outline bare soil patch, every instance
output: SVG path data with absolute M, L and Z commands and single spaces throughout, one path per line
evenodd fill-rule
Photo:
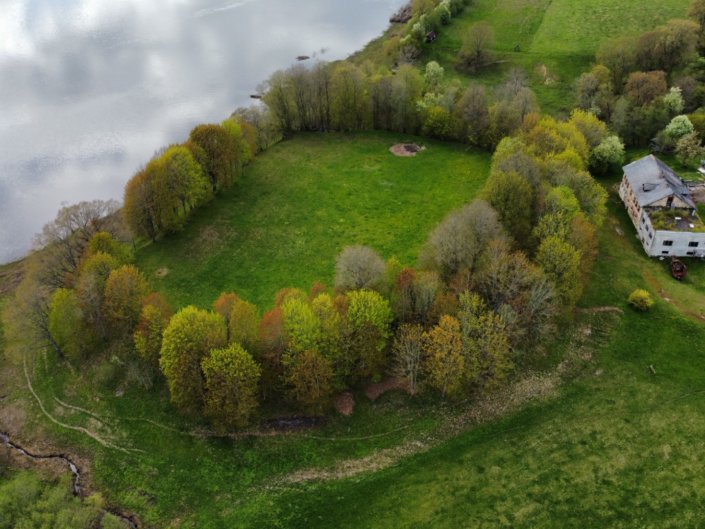
M 351 392 L 347 391 L 342 393 L 336 398 L 335 403 L 335 407 L 336 411 L 342 415 L 347 416 L 351 416 L 354 410 L 355 404 L 354 398 Z
M 396 156 L 405 157 L 414 157 L 417 153 L 421 152 L 426 149 L 426 147 L 411 143 L 399 143 L 394 145 L 390 148 L 390 152 Z
M 369 385 L 365 391 L 366 396 L 372 401 L 374 401 L 388 391 L 397 390 L 401 390 L 408 391 L 407 385 L 404 380 L 394 378 L 390 378 L 381 382 Z

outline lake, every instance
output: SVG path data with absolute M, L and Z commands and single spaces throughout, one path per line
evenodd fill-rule
M 232 2 L 177 0 L 126 0 L 111 2 L 92 0 L 0 0 L 0 233 L 0 264 L 21 257 L 30 249 L 33 237 L 62 205 L 92 199 L 121 199 L 125 181 L 163 145 L 183 141 L 194 124 L 221 121 L 237 107 L 250 104 L 249 96 L 275 70 L 294 64 L 298 55 L 309 55 L 312 61 L 342 59 L 378 35 L 387 27 L 389 17 L 405 0 L 243 0 Z

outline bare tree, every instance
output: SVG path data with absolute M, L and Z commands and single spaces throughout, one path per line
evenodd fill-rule
M 381 257 L 373 250 L 365 246 L 357 245 L 347 247 L 340 253 L 336 260 L 336 268 L 335 287 L 341 290 L 375 289 L 381 285 L 385 272 L 385 264 Z
M 490 48 L 494 45 L 495 39 L 494 32 L 491 26 L 486 22 L 479 22 L 472 25 L 464 40 L 459 56 L 460 65 L 472 72 L 475 72 L 489 64 L 492 60 L 492 55 Z
M 395 376 L 406 381 L 410 393 L 415 394 L 418 390 L 418 377 L 423 355 L 423 341 L 424 333 L 423 328 L 419 325 L 411 325 L 405 324 L 400 327 L 395 339 L 393 347 L 394 362 L 393 373 Z
M 61 208 L 52 222 L 46 224 L 41 233 L 35 237 L 35 246 L 40 248 L 35 259 L 40 263 L 37 278 L 44 284 L 53 288 L 71 285 L 75 279 L 75 274 L 87 244 L 93 235 L 100 231 L 106 231 L 117 239 L 124 240 L 126 231 L 118 211 L 120 206 L 115 200 L 92 200 Z

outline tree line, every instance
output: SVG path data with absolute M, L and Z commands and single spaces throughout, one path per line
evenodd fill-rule
M 232 292 L 223 292 L 208 310 L 189 305 L 175 312 L 163 295 L 152 291 L 145 276 L 135 267 L 131 247 L 120 240 L 119 223 L 110 223 L 111 207 L 98 201 L 64 208 L 44 232 L 56 241 L 37 257 L 18 293 L 16 324 L 43 322 L 31 332 L 71 363 L 80 364 L 100 350 L 119 352 L 141 374 L 138 378 L 148 387 L 156 374 L 165 378 L 173 404 L 188 416 L 208 418 L 220 430 L 243 427 L 253 421 L 261 403 L 282 403 L 311 414 L 328 411 L 335 393 L 392 375 L 402 379 L 411 394 L 428 393 L 454 399 L 489 391 L 506 382 L 516 370 L 530 364 L 577 302 L 596 256 L 596 230 L 605 215 L 606 192 L 585 171 L 595 151 L 610 137 L 605 125 L 590 113 L 576 110 L 568 121 L 528 113 L 516 134 L 501 141 L 493 157 L 490 176 L 480 198 L 449 214 L 428 236 L 415 267 L 407 267 L 393 258 L 386 261 L 373 250 L 363 246 L 346 247 L 337 258 L 334 289 L 315 283 L 309 293 L 286 287 L 275 296 L 274 308 L 264 313 Z M 43 271 L 65 261 L 65 255 L 75 256 L 58 281 Z

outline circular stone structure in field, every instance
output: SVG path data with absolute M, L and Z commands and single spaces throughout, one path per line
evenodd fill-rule
M 426 148 L 413 143 L 399 143 L 394 145 L 390 148 L 390 152 L 397 156 L 408 157 L 412 157 Z

